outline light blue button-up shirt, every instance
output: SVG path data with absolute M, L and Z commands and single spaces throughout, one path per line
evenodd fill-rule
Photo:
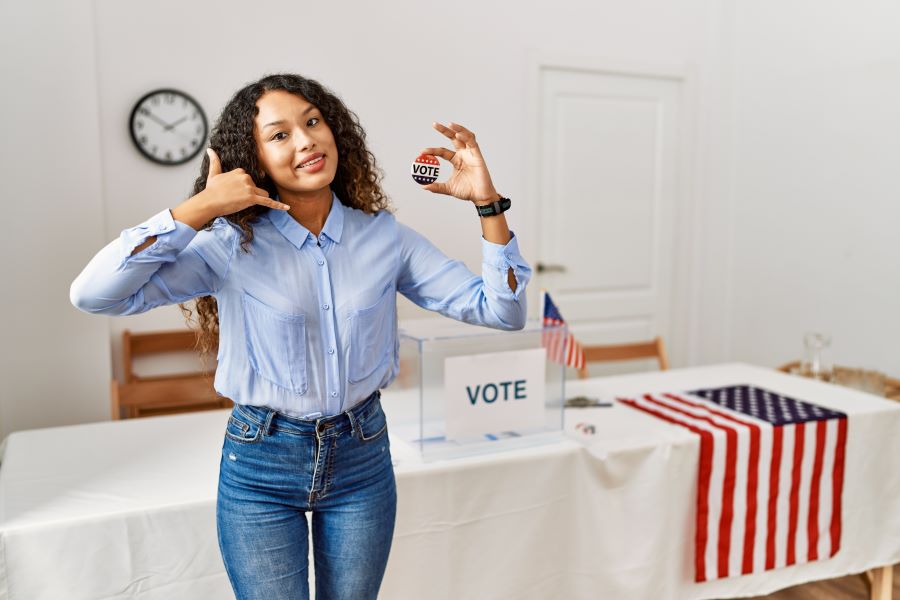
M 288 415 L 309 418 L 339 414 L 392 382 L 399 370 L 396 293 L 401 293 L 417 305 L 467 323 L 508 330 L 522 329 L 526 319 L 525 289 L 532 271 L 520 254 L 515 234 L 505 246 L 482 240 L 483 257 L 481 278 L 459 261 L 450 259 L 425 238 L 384 211 L 374 215 L 346 206 L 333 193 L 332 206 L 318 239 L 285 211 L 271 209 L 253 224 L 254 236 L 247 254 L 239 248 L 241 230 L 225 218 L 216 218 L 211 229 L 198 231 L 174 219 L 168 209 L 123 233 L 101 250 L 71 284 L 71 303 L 85 312 L 112 315 L 129 315 L 207 295 L 217 299 L 219 326 L 218 364 L 214 384 L 217 392 L 241 404 L 271 407 Z M 155 234 L 156 242 L 132 256 L 133 249 Z M 514 293 L 506 280 L 511 267 L 518 285 Z

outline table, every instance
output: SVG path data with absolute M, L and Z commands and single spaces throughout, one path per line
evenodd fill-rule
M 626 557 L 616 556 L 616 544 L 582 535 L 576 538 L 576 561 L 569 567 L 573 573 L 583 573 L 580 587 L 573 588 L 572 597 L 590 597 L 591 586 L 606 593 L 595 597 L 628 598 L 728 598 L 767 594 L 797 584 L 846 575 L 900 562 L 900 445 L 900 403 L 847 388 L 740 363 L 616 377 L 572 383 L 569 394 L 577 393 L 582 383 L 586 390 L 612 397 L 670 390 L 684 390 L 748 383 L 848 413 L 842 547 L 834 558 L 753 575 L 693 584 L 692 548 L 698 445 L 695 435 L 623 406 L 616 406 L 617 417 L 595 418 L 598 439 L 585 449 L 596 458 L 588 467 L 596 480 L 581 479 L 584 497 L 578 513 L 589 517 L 591 531 L 616 531 L 618 540 L 630 534 L 635 539 Z M 615 566 L 604 570 L 591 565 L 596 555 L 605 557 Z M 631 582 L 624 573 L 632 573 Z
M 577 599 L 582 598 L 675 599 L 726 598 L 766 593 L 803 582 L 840 576 L 900 561 L 900 405 L 867 394 L 740 363 L 569 382 L 569 396 L 580 392 L 604 397 L 749 382 L 849 413 L 843 549 L 834 558 L 756 575 L 694 584 L 691 569 L 694 501 L 698 443 L 692 434 L 624 406 L 567 411 L 568 437 L 554 444 L 425 464 L 412 447 L 391 435 L 398 485 L 398 517 L 381 599 Z M 15 432 L 6 439 L 0 474 L 0 600 L 78 598 L 202 599 L 233 598 L 220 557 L 215 533 L 215 496 L 223 431 L 229 411 L 207 412 Z M 594 423 L 597 434 L 587 437 L 574 428 L 576 421 Z M 391 421 L 391 389 L 383 391 L 383 406 Z

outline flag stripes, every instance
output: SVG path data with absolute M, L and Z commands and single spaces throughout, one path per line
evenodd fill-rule
M 768 570 L 833 556 L 840 548 L 841 524 L 841 502 L 847 422 L 846 415 L 797 401 L 743 385 L 743 394 L 731 388 L 727 402 L 718 396 L 677 393 L 646 394 L 635 398 L 618 398 L 622 403 L 693 432 L 700 439 L 695 540 L 695 580 L 699 582 Z M 735 397 L 744 410 L 735 410 L 721 404 L 734 405 Z M 765 402 L 782 405 L 778 410 L 764 406 Z M 763 413 L 771 419 L 759 418 Z
M 547 292 L 543 293 L 543 319 L 542 344 L 547 350 L 549 360 L 577 369 L 582 369 L 584 365 L 584 355 L 582 346 L 568 330 L 567 324 Z

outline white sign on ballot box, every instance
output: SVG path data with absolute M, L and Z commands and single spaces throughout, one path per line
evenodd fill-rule
M 543 347 L 532 349 L 450 357 L 445 359 L 444 396 L 445 402 L 446 436 L 449 440 L 475 436 L 504 434 L 541 427 L 544 422 L 545 397 L 546 393 L 545 376 L 546 351 Z

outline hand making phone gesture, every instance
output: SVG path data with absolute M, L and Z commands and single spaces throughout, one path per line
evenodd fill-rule
M 223 173 L 219 157 L 212 148 L 206 148 L 209 159 L 209 165 L 206 186 L 204 190 L 184 202 L 172 210 L 172 217 L 198 230 L 213 219 L 235 213 L 254 205 L 259 205 L 281 210 L 289 210 L 290 206 L 270 198 L 267 190 L 257 187 L 251 177 L 242 167 Z
M 283 210 L 290 209 L 289 205 L 271 199 L 267 190 L 257 187 L 251 176 L 242 168 L 238 168 L 223 174 L 219 157 L 211 147 L 206 150 L 210 159 L 206 187 L 203 193 L 207 195 L 207 200 L 210 212 L 215 214 L 212 218 L 235 213 L 254 205 L 260 205 Z

